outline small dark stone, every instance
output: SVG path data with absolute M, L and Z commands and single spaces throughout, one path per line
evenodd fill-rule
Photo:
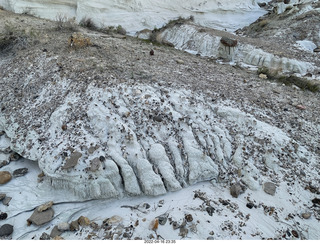
M 4 236 L 8 236 L 8 235 L 12 234 L 13 230 L 13 226 L 9 224 L 5 224 L 1 226 L 0 229 L 0 237 Z
M 210 216 L 213 216 L 213 214 L 215 210 L 212 206 L 208 206 L 207 208 L 206 206 L 206 210 Z
M 298 231 L 293 230 L 291 231 L 292 235 L 296 238 L 299 238 L 299 236 L 297 232 Z
M 320 205 L 320 199 L 316 198 L 315 197 L 312 201 L 313 204 L 316 205 Z
M 50 235 L 44 232 L 44 234 L 43 232 L 39 239 L 40 240 L 50 240 Z
M 65 124 L 64 123 L 61 127 L 61 129 L 65 131 L 66 129 L 67 131 L 67 125 Z
M 78 221 L 72 221 L 70 225 L 70 230 L 72 231 L 76 231 L 80 229 Z
M 12 161 L 15 161 L 21 158 L 22 157 L 18 154 L 14 152 L 14 153 L 11 154 L 9 158 L 11 162 Z
M 0 216 L 0 220 L 4 220 L 8 217 L 7 213 L 2 213 L 1 211 Z
M 312 51 L 316 52 L 320 52 L 320 47 L 317 47 L 317 48 Z
M 225 205 L 229 205 L 229 202 L 227 200 L 223 200 L 221 201 L 222 205 L 227 206 Z
M 0 201 L 2 201 L 6 196 L 6 194 L 2 193 L 0 193 Z
M 289 4 L 290 2 L 290 0 L 284 0 L 284 4 Z
M 19 177 L 23 176 L 28 173 L 28 168 L 21 168 L 14 170 L 13 175 L 15 177 Z
M 250 209 L 252 209 L 254 206 L 254 204 L 252 203 L 247 203 L 246 206 Z
M 9 164 L 10 162 L 5 160 L 0 163 L 0 168 L 1 168 Z
M 105 157 L 104 156 L 100 156 L 99 159 L 102 163 L 103 162 L 105 161 Z
M 185 220 L 188 222 L 192 222 L 193 220 L 193 218 L 191 214 L 187 214 L 186 216 L 185 214 Z
M 152 48 L 150 51 L 150 55 L 153 56 L 154 54 L 154 50 Z
M 174 230 L 178 229 L 180 226 L 175 220 L 172 224 Z
M 5 133 L 5 131 L 0 131 L 0 136 L 4 135 Z
M 259 7 L 265 7 L 267 4 L 264 2 L 260 3 L 258 3 Z
M 233 197 L 237 198 L 243 191 L 242 192 L 242 188 L 240 184 L 238 182 L 237 184 L 233 184 L 230 188 L 230 193 L 232 196 Z
M 167 221 L 168 215 L 167 214 L 163 214 L 157 217 L 160 225 L 165 225 Z
M 49 51 L 45 48 L 44 50 L 43 48 L 43 52 L 47 52 Z
M 155 117 L 154 115 L 153 120 L 157 122 L 162 122 L 163 119 L 162 116 L 158 115 L 156 116 Z
M 222 37 L 220 41 L 224 46 L 233 47 L 237 46 L 237 40 L 232 39 L 227 37 Z
M 6 196 L 2 201 L 3 204 L 7 206 L 9 206 L 9 202 L 11 201 L 12 197 L 8 197 Z

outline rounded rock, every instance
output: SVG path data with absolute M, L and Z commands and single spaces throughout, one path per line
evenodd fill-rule
M 308 213 L 303 213 L 301 216 L 305 219 L 309 219 L 311 217 L 311 213 L 307 212 Z
M 6 184 L 8 182 L 12 179 L 12 176 L 10 172 L 6 171 L 0 171 L 0 184 Z
M 8 235 L 12 234 L 13 230 L 13 226 L 9 224 L 5 224 L 1 226 L 0 229 L 0 237 L 4 236 L 8 236 Z
M 61 222 L 63 223 L 59 223 L 57 226 L 58 230 L 61 231 L 68 231 L 70 228 L 70 224 L 65 222 Z
M 4 220 L 8 217 L 7 213 L 1 212 L 0 215 L 0 220 Z

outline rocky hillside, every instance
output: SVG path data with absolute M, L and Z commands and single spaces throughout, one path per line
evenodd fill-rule
M 54 22 L 25 15 L 18 15 L 0 10 L 0 52 L 0 107 L 0 130 L 8 146 L 1 151 L 2 167 L 11 163 L 10 153 L 14 152 L 27 159 L 36 161 L 43 172 L 39 184 L 49 183 L 53 189 L 66 189 L 80 199 L 120 198 L 126 196 L 159 195 L 180 190 L 198 182 L 210 181 L 223 188 L 227 188 L 235 198 L 247 191 L 263 191 L 272 196 L 280 186 L 292 189 L 298 185 L 298 189 L 310 192 L 315 199 L 319 192 L 320 127 L 319 92 L 300 88 L 295 81 L 308 82 L 297 76 L 273 77 L 266 71 L 221 63 L 218 59 L 189 54 L 166 45 L 161 45 L 120 34 L 113 30 L 103 32 L 77 26 L 70 21 Z M 257 44 L 262 37 L 267 42 L 269 38 L 249 33 Z M 7 178 L 2 184 L 10 184 L 9 172 L 0 174 Z M 318 220 L 319 209 L 309 209 Z M 289 52 L 284 45 L 277 52 Z

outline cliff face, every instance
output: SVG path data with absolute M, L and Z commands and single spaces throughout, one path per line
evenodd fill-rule
M 246 26 L 255 20 L 266 12 L 258 6 L 255 0 L 229 1 L 216 1 L 218 0 L 202 1 L 189 0 L 187 1 L 175 0 L 171 1 L 167 0 L 162 1 L 148 0 L 132 0 L 128 1 L 120 0 L 99 0 L 87 1 L 83 0 L 55 1 L 46 0 L 42 1 L 0 0 L 0 5 L 6 9 L 18 13 L 27 13 L 44 18 L 55 20 L 59 14 L 70 18 L 75 17 L 78 22 L 85 18 L 90 18 L 99 26 L 109 26 L 120 25 L 124 27 L 128 32 L 133 34 L 138 31 L 145 29 L 152 29 L 161 27 L 170 20 L 180 16 L 185 17 L 192 15 L 195 17 L 196 22 L 204 26 L 233 30 Z

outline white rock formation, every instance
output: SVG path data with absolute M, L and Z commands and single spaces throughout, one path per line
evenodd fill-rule
M 6 9 L 18 13 L 27 13 L 53 20 L 55 20 L 59 14 L 70 18 L 75 17 L 79 22 L 84 17 L 90 18 L 99 26 L 115 26 L 120 25 L 124 27 L 128 32 L 133 34 L 138 31 L 145 29 L 152 29 L 161 27 L 170 20 L 180 16 L 185 17 L 194 16 L 197 23 L 204 26 L 212 27 L 222 29 L 227 29 L 233 31 L 249 24 L 265 13 L 264 9 L 260 9 L 257 3 L 263 1 L 251 0 L 244 0 L 238 1 L 226 0 L 222 1 L 214 0 L 201 1 L 195 0 L 164 0 L 160 1 L 154 0 L 95 0 L 88 1 L 84 0 L 60 0 L 56 1 L 48 0 L 35 0 L 31 1 L 23 0 L 0 0 L 0 5 Z
M 123 83 L 104 89 L 89 84 L 85 96 L 80 97 L 71 92 L 65 95 L 61 104 L 51 114 L 49 120 L 43 119 L 41 125 L 30 116 L 28 121 L 21 121 L 15 114 L 7 115 L 0 114 L 0 131 L 4 130 L 11 139 L 11 148 L 25 157 L 37 161 L 54 188 L 66 188 L 82 198 L 112 198 L 127 195 L 157 195 L 177 190 L 197 182 L 212 180 L 219 182 L 230 181 L 230 172 L 237 171 L 245 183 L 252 189 L 257 189 L 261 184 L 262 176 L 258 175 L 264 165 L 274 168 L 288 162 L 284 162 L 280 159 L 287 156 L 282 150 L 285 146 L 291 153 L 289 157 L 293 164 L 299 162 L 301 156 L 299 152 L 307 150 L 298 146 L 282 131 L 256 119 L 252 116 L 236 109 L 209 101 L 205 96 L 185 89 L 175 89 L 165 88 L 157 84 L 151 85 L 140 85 Z M 51 89 L 61 93 L 69 81 L 61 80 L 53 87 L 43 87 L 41 94 L 50 94 Z M 20 109 L 22 113 L 29 113 L 32 108 L 48 102 L 48 97 L 40 96 L 36 102 Z M 71 119 L 71 114 L 75 115 L 77 119 Z M 45 65 L 46 60 L 38 60 Z M 257 159 L 262 164 L 257 164 Z
M 198 54 L 202 56 L 217 58 L 224 58 L 230 56 L 227 60 L 238 63 L 243 63 L 248 65 L 263 66 L 272 69 L 276 69 L 286 73 L 295 73 L 303 75 L 314 70 L 314 65 L 311 63 L 290 58 L 282 57 L 276 55 L 265 51 L 252 45 L 238 41 L 238 45 L 235 47 L 224 47 L 220 42 L 222 37 L 210 31 L 203 31 L 197 26 L 190 24 L 185 24 L 181 26 L 174 26 L 166 29 L 159 34 L 158 40 L 166 43 L 170 43 L 178 49 L 186 51 L 193 54 Z M 236 35 L 233 39 L 238 39 Z

